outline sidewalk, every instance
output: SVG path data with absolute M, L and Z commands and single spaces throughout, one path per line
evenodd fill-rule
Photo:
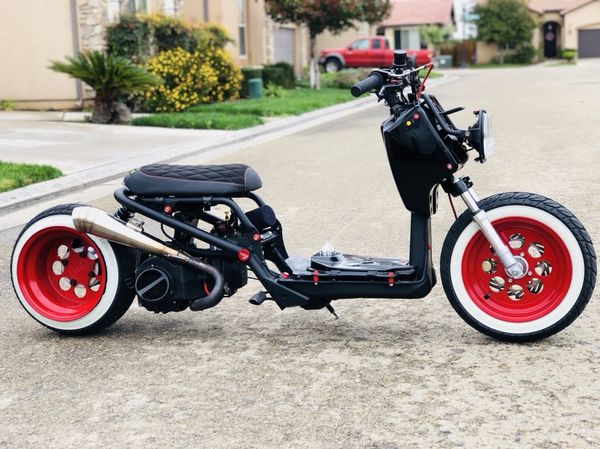
M 0 114 L 0 159 L 18 162 L 51 164 L 65 172 L 63 177 L 0 193 L 0 212 L 5 214 L 32 203 L 93 186 L 123 176 L 131 169 L 147 164 L 173 161 L 213 150 L 225 150 L 230 146 L 242 143 L 250 146 L 259 136 L 271 140 L 375 106 L 377 100 L 372 96 L 294 116 L 271 120 L 266 124 L 237 131 L 207 130 L 191 130 L 111 125 L 99 125 L 41 121 L 4 120 Z M 33 113 L 24 113 L 34 118 Z

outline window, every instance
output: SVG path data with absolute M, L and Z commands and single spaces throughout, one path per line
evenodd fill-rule
M 174 15 L 175 13 L 175 1 L 173 0 L 165 0 L 163 8 L 166 15 Z
M 108 5 L 108 19 L 110 23 L 114 22 L 118 20 L 120 15 L 120 0 L 109 0 Z
M 148 12 L 147 8 L 147 4 L 146 0 L 128 0 L 128 12 L 131 14 L 142 13 L 146 13 Z
M 238 39 L 239 53 L 241 57 L 247 56 L 246 39 L 246 0 L 238 0 L 239 10 L 240 11 L 238 32 Z
M 355 50 L 364 50 L 369 48 L 369 43 L 368 39 L 359 39 L 351 44 L 351 48 Z
M 380 49 L 381 47 L 381 41 L 378 39 L 373 39 L 372 42 L 372 48 L 375 49 Z

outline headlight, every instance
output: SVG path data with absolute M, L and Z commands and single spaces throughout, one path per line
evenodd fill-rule
M 482 163 L 487 161 L 488 158 L 492 155 L 494 147 L 494 141 L 492 133 L 492 129 L 491 118 L 486 111 L 482 110 L 477 113 L 478 117 L 477 122 L 469 130 L 469 143 L 479 154 L 479 156 L 476 160 Z

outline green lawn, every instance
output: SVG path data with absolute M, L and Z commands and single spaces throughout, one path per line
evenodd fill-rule
M 35 183 L 56 178 L 62 176 L 62 172 L 52 166 L 44 165 L 23 164 L 0 161 L 0 192 L 11 190 L 29 185 Z
M 263 123 L 262 119 L 257 115 L 241 113 L 237 114 L 219 112 L 215 111 L 199 111 L 197 112 L 165 113 L 142 117 L 132 120 L 131 125 L 138 126 L 149 126 L 173 128 L 202 129 L 213 129 L 236 130 L 258 125 Z
M 281 96 L 264 97 L 259 99 L 246 99 L 194 106 L 182 113 L 163 113 L 134 119 L 131 124 L 135 126 L 151 126 L 175 128 L 216 129 L 235 130 L 263 124 L 263 117 L 297 115 L 354 99 L 348 89 L 340 89 L 326 88 L 316 91 L 304 88 L 298 88 L 291 90 L 283 90 Z
M 349 90 L 329 88 L 323 88 L 319 90 L 314 90 L 303 88 L 298 88 L 291 90 L 286 90 L 281 97 L 265 97 L 258 99 L 239 100 L 195 106 L 188 109 L 188 112 L 218 112 L 228 114 L 253 114 L 261 117 L 292 115 L 297 115 L 314 110 L 353 100 Z

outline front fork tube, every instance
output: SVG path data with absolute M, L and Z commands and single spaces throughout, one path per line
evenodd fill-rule
M 485 210 L 481 209 L 478 204 L 479 200 L 472 188 L 472 185 L 468 179 L 459 178 L 453 183 L 457 189 L 456 194 L 460 196 L 473 215 L 473 220 L 478 226 L 502 263 L 509 276 L 516 279 L 523 277 L 526 273 L 526 265 L 513 255 L 508 246 L 504 243 L 502 239 L 491 223 Z

